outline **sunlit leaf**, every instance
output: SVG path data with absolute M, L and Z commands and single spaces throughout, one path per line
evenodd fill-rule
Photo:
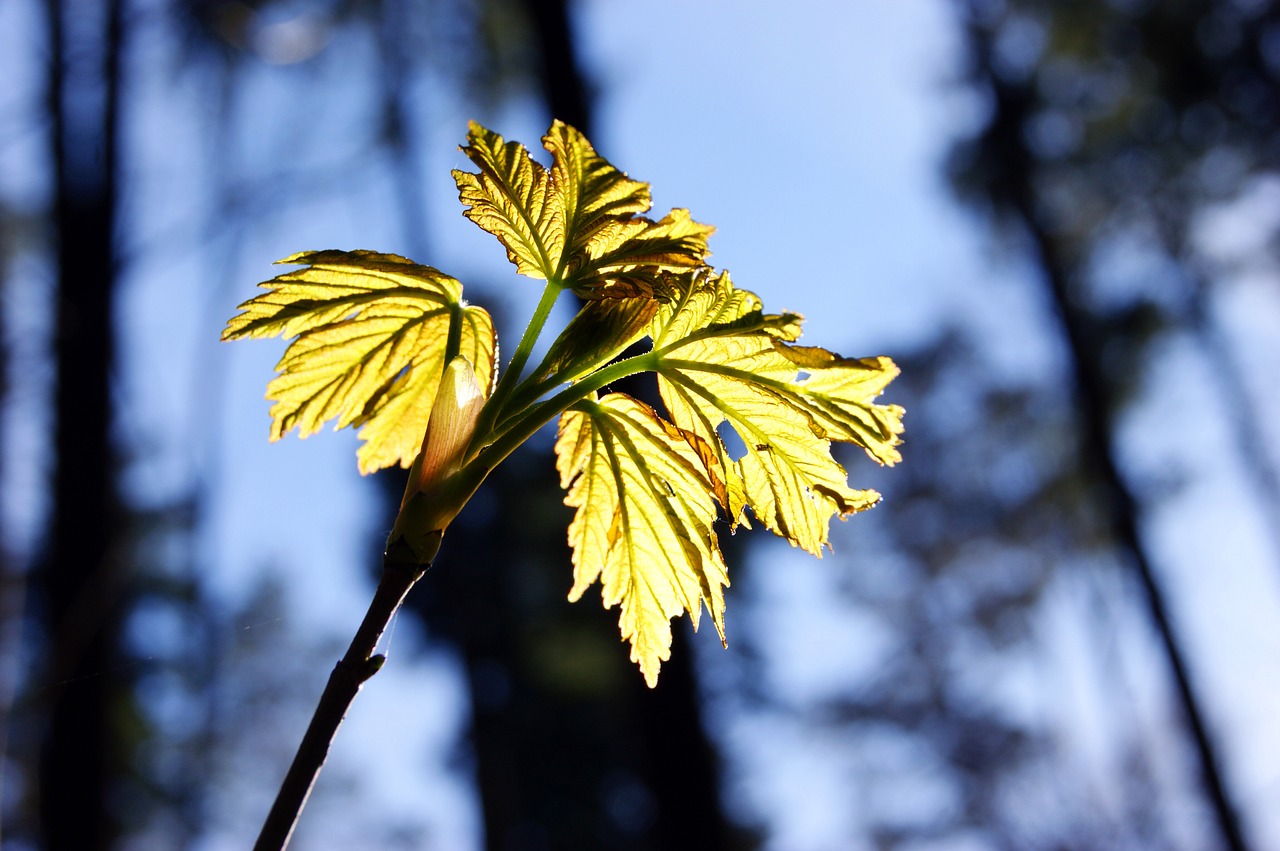
M 676 208 L 658 222 L 639 217 L 606 222 L 585 247 L 584 256 L 575 260 L 575 279 L 585 283 L 574 285 L 598 288 L 587 292 L 602 297 L 619 298 L 639 296 L 669 300 L 672 294 L 667 289 L 668 273 L 694 267 L 707 256 L 706 242 L 713 229 L 692 220 L 687 210 Z
M 490 316 L 462 301 L 459 281 L 395 255 L 330 251 L 299 254 L 284 261 L 301 267 L 264 283 L 267 292 L 244 304 L 223 337 L 293 337 L 269 386 L 274 440 L 295 427 L 305 437 L 328 421 L 361 427 L 360 469 L 413 465 L 387 551 L 399 563 L 425 566 L 434 559 L 446 527 L 498 463 L 558 414 L 557 465 L 567 504 L 577 510 L 569 529 L 574 568 L 573 601 L 599 580 L 605 607 L 618 607 L 621 634 L 651 686 L 671 649 L 671 619 L 687 612 L 696 627 L 705 605 L 723 641 L 724 588 L 729 584 L 713 523 L 726 518 L 730 529 L 755 521 L 818 556 L 828 543 L 830 521 L 875 505 L 878 493 L 850 487 L 845 470 L 832 456 L 832 442 L 857 444 L 882 465 L 897 463 L 903 409 L 875 401 L 898 372 L 889 358 L 848 359 L 822 348 L 796 345 L 802 329 L 799 314 L 764 314 L 759 298 L 707 267 L 709 228 L 677 208 L 656 222 L 643 216 L 651 206 L 649 187 L 614 168 L 575 129 L 556 121 L 543 139 L 551 165 L 536 163 L 525 148 L 473 123 L 463 151 L 478 172 L 454 171 L 466 217 L 497 237 L 520 273 L 549 282 L 502 382 L 495 384 L 496 343 Z M 588 300 L 531 371 L 524 369 L 553 306 L 565 287 Z M 655 371 L 668 418 L 629 395 L 602 392 L 643 371 Z M 647 336 L 652 349 L 635 353 Z
M 855 443 L 881 464 L 892 465 L 901 460 L 898 435 L 902 432 L 902 407 L 894 405 L 879 405 L 872 402 L 900 372 L 888 357 L 844 358 L 822 348 L 776 345 L 775 349 L 809 375 L 800 382 L 801 399 L 826 438 Z
M 671 640 L 670 619 L 687 611 L 697 627 L 701 606 L 705 604 L 723 640 L 723 589 L 729 583 L 712 524 L 718 511 L 712 494 L 716 487 L 706 465 L 713 457 L 701 439 L 666 422 L 646 405 L 624 394 L 614 394 L 583 402 L 562 416 L 556 448 L 561 483 L 568 491 L 565 503 L 578 509 L 568 531 L 575 570 L 570 600 L 576 600 L 599 578 L 605 607 L 620 606 L 621 637 L 632 644 L 631 659 L 639 664 L 649 685 L 655 685 L 661 661 L 668 660 Z
M 844 469 L 830 455 L 831 440 L 855 442 L 881 463 L 897 462 L 902 409 L 872 401 L 898 371 L 888 358 L 849 360 L 819 349 L 788 345 L 800 335 L 800 317 L 793 314 L 765 314 L 756 295 L 734 287 L 727 275 L 687 277 L 679 299 L 660 308 L 651 326 L 661 394 L 675 424 L 694 433 L 712 447 L 728 477 L 726 508 L 734 522 L 742 522 L 744 506 L 769 529 L 819 556 L 827 540 L 829 519 L 868 508 L 880 499 L 875 491 L 850 489 Z M 746 448 L 741 459 L 732 458 L 717 430 L 726 421 Z
M 563 231 L 563 211 L 551 196 L 551 182 L 545 168 L 530 157 L 524 146 L 516 142 L 505 142 L 501 136 L 472 122 L 463 151 L 480 170 L 478 174 L 457 170 L 453 173 L 467 217 L 497 237 L 507 249 L 508 258 L 522 275 L 544 279 L 554 275 L 564 246 Z
M 260 284 L 267 292 L 243 304 L 224 330 L 223 339 L 277 336 L 294 337 L 277 366 L 278 376 L 269 383 L 266 396 L 277 403 L 271 408 L 273 441 L 294 428 L 304 437 L 318 430 L 327 420 L 336 419 L 336 428 L 357 425 L 364 443 L 358 451 L 359 466 L 364 473 L 397 464 L 408 468 L 419 449 L 441 377 L 452 330 L 457 351 L 472 364 L 481 387 L 489 387 L 493 381 L 496 344 L 491 319 L 485 310 L 467 305 L 461 299 L 461 283 L 433 268 L 415 264 L 400 256 L 364 251 L 302 252 L 279 262 L 303 266 Z
M 685 210 L 674 210 L 657 223 L 641 216 L 651 205 L 648 185 L 629 178 L 598 155 L 588 141 L 576 130 L 557 120 L 542 141 L 553 158 L 549 171 L 531 158 L 526 148 L 472 122 L 464 152 L 480 172 L 453 171 L 468 218 L 500 239 L 520 273 L 535 278 L 555 281 L 587 298 L 668 297 L 662 285 L 668 273 L 700 267 L 708 256 L 707 239 L 714 229 L 693 221 Z

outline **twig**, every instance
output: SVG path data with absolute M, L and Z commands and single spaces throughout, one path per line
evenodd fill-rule
M 321 696 L 315 712 L 254 846 L 255 851 L 281 851 L 287 846 L 302 810 L 326 758 L 335 735 L 358 691 L 381 667 L 385 660 L 383 654 L 374 655 L 378 641 L 408 592 L 425 572 L 425 566 L 399 559 L 398 553 L 389 552 L 384 556 L 382 575 L 368 610 L 345 655 L 336 665 Z

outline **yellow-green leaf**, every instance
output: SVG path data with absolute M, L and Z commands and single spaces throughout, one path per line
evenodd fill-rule
M 672 295 L 667 286 L 670 273 L 692 268 L 703 262 L 708 255 L 706 243 L 714 228 L 692 220 L 687 210 L 676 208 L 657 223 L 641 217 L 606 222 L 585 246 L 583 256 L 573 261 L 575 278 L 588 282 L 593 289 L 586 294 L 590 297 L 613 298 L 647 297 L 669 302 Z
M 775 344 L 775 349 L 809 375 L 800 382 L 801 397 L 816 423 L 830 439 L 856 443 L 881 464 L 893 465 L 902 459 L 897 447 L 901 441 L 903 408 L 896 405 L 879 405 L 872 402 L 900 372 L 888 357 L 844 358 L 820 348 Z
M 561 206 L 551 199 L 551 182 L 546 170 L 531 158 L 523 145 L 515 142 L 505 142 L 501 136 L 472 121 L 463 151 L 480 170 L 478 174 L 453 170 L 467 218 L 497 237 L 507 249 L 508 258 L 522 275 L 545 279 L 554 274 L 564 247 Z
M 336 419 L 335 427 L 358 426 L 363 443 L 357 455 L 363 474 L 395 464 L 408 468 L 419 450 L 447 356 L 461 354 L 473 365 L 480 387 L 492 386 L 496 345 L 492 322 L 486 311 L 463 303 L 461 283 L 431 267 L 415 264 L 400 256 L 364 251 L 302 252 L 278 262 L 303 266 L 260 284 L 267 292 L 241 305 L 223 332 L 223 339 L 277 336 L 294 337 L 277 366 L 278 376 L 268 384 L 267 398 L 273 400 L 271 439 L 276 440 L 295 427 L 303 438 L 319 429 L 325 421 Z
M 850 489 L 845 470 L 830 455 L 831 440 L 855 442 L 881 463 L 897 462 L 902 409 L 872 401 L 898 371 L 888 358 L 848 360 L 821 349 L 789 346 L 800 334 L 800 317 L 793 314 L 765 315 L 756 295 L 733 286 L 727 274 L 687 276 L 679 299 L 659 309 L 651 326 L 661 394 L 675 424 L 699 436 L 712 447 L 728 477 L 726 506 L 734 523 L 743 521 L 744 506 L 769 529 L 818 556 L 827 541 L 829 520 L 873 506 L 880 497 L 875 491 Z M 727 421 L 746 447 L 742 459 L 732 459 L 716 429 Z
M 624 220 L 647 211 L 651 205 L 649 185 L 629 178 L 596 153 L 589 141 L 574 128 L 556 119 L 543 139 L 544 148 L 552 154 L 551 182 L 552 196 L 557 202 L 563 224 L 559 242 L 572 253 L 579 251 L 596 237 L 602 227 L 613 221 Z
M 578 510 L 568 530 L 575 570 L 570 599 L 575 601 L 599 578 L 605 607 L 620 606 L 621 637 L 631 643 L 631 659 L 638 663 L 649 685 L 655 686 L 661 662 L 669 658 L 671 638 L 670 619 L 687 611 L 696 629 L 702 604 L 706 606 L 723 641 L 723 589 L 729 582 L 712 525 L 718 511 L 712 494 L 716 487 L 707 465 L 715 459 L 702 439 L 661 419 L 650 407 L 622 393 L 580 403 L 561 417 L 556 450 L 561 483 L 567 490 L 566 504 Z
M 500 239 L 520 274 L 559 283 L 588 298 L 666 297 L 661 285 L 666 274 L 700 267 L 708 256 L 707 239 L 714 229 L 693 221 L 685 210 L 674 210 L 657 223 L 641 216 L 651 205 L 648 185 L 631 179 L 600 157 L 581 133 L 557 120 L 542 141 L 553 158 L 550 171 L 534 161 L 524 147 L 472 122 L 464 152 L 480 172 L 453 171 L 468 218 Z

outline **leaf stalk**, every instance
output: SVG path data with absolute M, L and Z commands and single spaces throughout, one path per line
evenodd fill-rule
M 482 434 L 488 431 L 499 418 L 506 400 L 519 382 L 520 376 L 545 325 L 555 304 L 564 288 L 556 280 L 548 280 L 538 304 L 506 369 L 501 376 L 492 396 L 482 412 L 477 433 Z

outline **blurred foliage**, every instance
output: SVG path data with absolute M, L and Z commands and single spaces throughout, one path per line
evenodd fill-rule
M 1235 195 L 1249 178 L 1274 169 L 1280 157 L 1280 11 L 1270 2 L 1195 0 L 1173 3 L 1101 0 L 1050 2 L 1043 0 L 976 0 L 963 4 L 974 52 L 971 82 L 984 97 L 988 124 L 984 131 L 957 149 L 952 172 L 968 195 L 1006 204 L 1028 177 L 1036 188 L 1037 208 L 1059 237 L 1079 243 L 1097 241 L 1111 227 L 1150 221 L 1181 242 L 1201 205 Z M 1017 136 L 1021 155 L 1007 140 Z
M 864 813 L 869 830 L 883 848 L 908 847 L 912 841 L 978 834 L 989 848 L 1163 848 L 1160 796 L 1154 795 L 1140 731 L 1118 692 L 1102 698 L 1118 729 L 1116 765 L 1073 765 L 1078 756 L 1057 706 L 1073 698 L 1060 690 L 1068 680 L 1034 670 L 1055 664 L 1053 623 L 1075 582 L 1120 588 L 1106 524 L 1091 492 L 1094 484 L 1078 464 L 1078 438 L 1071 408 L 1054 382 L 996 381 L 975 343 L 952 331 L 934 345 L 903 360 L 905 405 L 914 413 L 906 463 L 883 485 L 892 511 L 883 526 L 883 558 L 846 575 L 850 603 L 893 631 L 877 667 L 857 693 L 832 699 L 814 709 L 819 724 L 849 725 L 856 736 L 912 742 L 923 751 L 912 763 L 873 764 L 862 785 L 895 788 L 914 772 L 922 772 L 948 806 L 904 808 L 909 817 L 895 816 L 896 806 Z M 1092 647 L 1097 652 L 1116 640 L 1116 626 L 1103 611 L 1092 612 Z M 1127 677 L 1121 659 L 1098 663 L 1103 676 Z M 1028 677 L 1037 683 L 1037 697 L 1019 696 L 1018 679 Z
M 870 675 L 805 705 L 769 688 L 767 650 L 733 634 L 744 712 L 765 711 L 852 746 L 848 786 L 837 791 L 862 829 L 849 841 L 896 849 L 948 843 L 1011 849 L 1209 847 L 1191 825 L 1202 817 L 1181 745 L 1134 695 L 1131 582 L 1118 570 L 1092 480 L 1078 465 L 1079 431 L 1058 370 L 1010 381 L 982 354 L 983 343 L 944 330 L 933 347 L 896 357 L 905 370 L 894 399 L 911 410 L 904 463 L 884 480 L 883 533 L 862 528 L 849 571 L 827 559 L 852 617 L 872 617 L 877 655 Z M 972 53 L 965 84 L 981 104 L 973 137 L 955 148 L 950 174 L 967 198 L 1009 223 L 1009 209 L 1022 205 L 1060 253 L 1108 380 L 1102 392 L 1113 411 L 1131 410 L 1149 391 L 1154 343 L 1189 335 L 1231 365 L 1234 341 L 1212 308 L 1223 271 L 1197 240 L 1202 218 L 1276 169 L 1280 43 L 1276 4 L 1254 0 L 958 0 Z M 693 714 L 690 705 L 636 712 L 641 685 L 618 653 L 609 612 L 565 603 L 566 519 L 548 455 L 528 455 L 487 486 L 453 529 L 442 560 L 414 602 L 432 610 L 432 636 L 453 638 L 468 658 L 475 757 L 458 756 L 493 805 L 484 814 L 492 842 L 532 848 L 560 835 L 591 848 L 605 835 L 622 847 L 670 847 L 658 825 L 680 816 L 706 826 L 717 795 L 710 759 L 681 779 L 650 773 L 655 762 L 676 763 L 704 744 L 670 721 Z M 530 90 L 539 58 L 528 40 L 529 5 L 508 0 L 273 2 L 189 1 L 152 6 L 129 23 L 164 40 L 177 67 L 138 62 L 135 79 L 198 74 L 217 207 L 203 236 L 227 246 L 281 213 L 276 197 L 299 203 L 368 179 L 374 148 L 411 149 L 413 126 L 403 105 L 419 75 L 450 80 L 476 105 Z M 122 708 L 122 728 L 138 748 L 125 794 L 141 841 L 175 848 L 212 824 L 241 837 L 255 825 L 246 808 L 264 792 L 233 785 L 274 758 L 292 689 L 317 663 L 279 620 L 279 590 L 264 586 L 244 611 L 207 627 L 191 600 L 191 585 L 173 562 L 145 581 L 135 631 L 153 637 L 156 620 L 201 624 L 136 675 L 148 705 Z M 298 132 L 296 111 L 245 109 L 244 82 L 265 69 L 278 71 L 295 109 L 339 110 L 325 159 Z M 1096 698 L 1107 724 L 1105 765 L 1082 764 L 1081 745 L 1056 723 L 1064 712 Z M 35 725 L 29 713 L 10 724 L 6 842 L 33 786 L 21 762 Z M 1097 695 L 1078 695 L 1054 674 L 1065 619 L 1090 649 Z M 136 539 L 159 556 L 196 545 L 172 530 L 191 519 L 181 498 L 167 519 L 138 519 Z M 1240 386 L 1233 404 L 1250 473 L 1275 466 L 1274 449 L 1249 437 L 1249 396 Z M 42 230 L 21 204 L 3 222 L 4 252 L 29 255 Z M 419 252 L 412 193 L 419 184 L 411 166 L 400 169 L 407 251 Z M 767 610 L 772 601 L 750 596 L 758 570 L 735 580 L 734 605 L 745 620 Z M 522 522 L 500 536 L 482 520 L 519 498 Z M 352 102 L 325 101 L 327 83 L 358 73 Z M 1034 706 L 1008 683 L 1019 678 L 1056 685 Z M 692 655 L 677 649 L 655 697 L 676 694 L 677 662 Z M 739 780 L 734 740 L 721 738 L 729 789 Z M 499 564 L 519 565 L 520 584 L 496 583 Z M 190 678 L 169 668 L 207 651 Z M 238 133 L 266 143 L 250 156 L 237 146 Z M 354 63 L 374 42 L 382 67 Z M 245 641 L 228 648 L 203 637 L 232 633 Z M 157 652 L 154 642 L 129 645 L 131 657 Z M 361 125 L 343 110 L 372 104 Z M 151 574 L 132 548 L 118 557 Z M 456 552 L 484 552 L 470 565 L 452 559 Z M 592 769 L 546 776 L 555 764 Z M 198 691 L 214 694 L 202 713 Z M 1145 645 L 1138 663 L 1154 667 Z M 1135 261 L 1117 272 L 1116 256 Z
M 532 27 L 526 5 L 518 0 L 180 0 L 173 7 L 184 40 L 193 50 L 192 56 L 214 54 L 229 66 L 251 59 L 279 65 L 306 63 L 324 51 L 343 52 L 351 42 L 370 35 L 380 40 L 386 62 L 404 63 L 417 72 L 433 75 L 451 87 L 460 99 L 486 109 L 512 96 L 529 94 L 539 60 L 537 43 L 530 36 Z M 386 81 L 371 73 L 367 81 L 375 85 Z M 377 69 L 361 68 L 361 75 Z
M 1280 11 L 1272 2 L 1200 0 L 1173 3 L 1107 0 L 1073 0 L 1061 3 L 1038 0 L 967 0 L 961 3 L 971 51 L 968 83 L 983 102 L 979 131 L 955 147 L 949 170 L 962 196 L 994 212 L 1005 224 L 1019 218 L 1046 241 L 1040 250 L 1061 270 L 1087 349 L 1099 351 L 1107 400 L 1116 410 L 1141 392 L 1151 344 L 1169 332 L 1192 333 L 1220 364 L 1242 445 L 1261 462 L 1254 471 L 1272 509 L 1280 509 L 1280 478 L 1257 430 L 1255 406 L 1241 385 L 1231 340 L 1218 323 L 1210 290 L 1221 275 L 1196 230 L 1217 206 L 1240 199 L 1280 165 Z
M 864 768 L 857 787 L 882 790 L 884 807 L 859 813 L 878 848 L 912 847 L 920 841 L 973 836 L 982 848 L 1166 848 L 1207 844 L 1208 816 L 1178 819 L 1188 806 L 1201 813 L 1193 764 L 1174 724 L 1155 736 L 1131 699 L 1136 679 L 1132 653 L 1153 665 L 1152 647 L 1124 648 L 1143 615 L 1140 586 L 1121 569 L 1133 544 L 1118 535 L 1111 489 L 1089 456 L 1101 445 L 1114 452 L 1122 415 L 1150 399 L 1159 342 L 1175 335 L 1196 341 L 1221 381 L 1241 454 L 1272 507 L 1277 506 L 1274 470 L 1229 336 L 1213 307 L 1214 268 L 1198 241 L 1197 226 L 1214 205 L 1240 198 L 1280 163 L 1280 15 L 1267 2 L 962 1 L 971 64 L 966 82 L 980 104 L 976 133 L 955 146 L 949 169 L 960 194 L 994 215 L 1010 245 L 1030 255 L 1062 324 L 1009 332 L 1071 336 L 1064 360 L 1043 374 L 1003 380 L 974 342 L 944 330 L 934 346 L 899 360 L 911 429 L 901 474 L 885 480 L 885 568 L 857 569 L 848 580 L 851 604 L 890 634 L 875 671 L 854 692 L 811 707 L 816 723 L 857 736 L 858 753 L 874 753 L 877 739 L 918 749 L 913 759 Z M 1052 628 L 1073 594 L 1087 600 L 1067 615 L 1089 633 L 1090 675 L 1110 717 L 1103 765 L 1079 763 L 1061 721 L 1072 694 L 1045 693 L 1046 707 L 1004 690 L 1019 677 L 1042 672 L 1042 687 L 1069 681 Z M 1143 510 L 1160 498 L 1162 489 L 1125 483 Z M 906 805 L 913 776 L 937 795 Z M 1072 381 L 1082 382 L 1098 410 L 1082 410 Z M 1239 828 L 1227 803 L 1218 816 L 1228 835 Z
M 407 101 L 427 84 L 441 83 L 479 107 L 534 93 L 538 75 L 526 4 L 499 0 L 432 2 L 237 2 L 182 0 L 137 6 L 122 4 L 26 4 L 30 56 L 16 56 L 18 94 L 5 101 L 6 153 L 38 158 L 38 177 L 7 182 L 0 204 L 0 255 L 6 292 L 4 372 L 7 415 L 50 421 L 49 365 L 56 357 L 74 364 L 77 338 L 128 335 L 131 310 L 89 310 L 65 338 L 48 333 L 49 318 L 28 315 L 46 307 L 34 291 L 53 292 L 61 243 L 90 259 L 88 248 L 111 244 L 111 256 L 83 286 L 98 293 L 115 292 L 176 247 L 187 257 L 212 249 L 217 264 L 233 264 L 244 235 L 288 209 L 368 179 L 369 150 L 388 150 L 400 172 L 402 229 L 418 241 L 425 231 L 410 155 L 421 110 L 409 110 Z M 97 352 L 87 359 L 126 388 L 112 386 L 113 419 L 61 415 L 71 445 L 82 444 L 105 473 L 110 511 L 88 512 L 110 531 L 105 547 L 72 535 L 5 528 L 4 535 L 5 772 L 3 838 L 17 848 L 43 841 L 40 824 L 85 824 L 96 845 L 139 842 L 179 848 L 212 831 L 236 832 L 234 814 L 257 820 L 243 801 L 262 801 L 274 790 L 255 787 L 232 805 L 236 782 L 284 762 L 273 720 L 305 712 L 288 687 L 304 671 L 322 671 L 304 637 L 283 629 L 274 639 L 290 648 L 284 666 L 278 648 L 261 647 L 259 661 L 241 667 L 229 637 L 262 637 L 266 627 L 236 636 L 241 612 L 210 591 L 199 574 L 209 556 L 196 548 L 214 470 L 203 469 L 188 448 L 202 436 L 187 434 L 180 459 L 129 408 L 129 377 Z M 54 706 L 63 701 L 98 717 L 86 724 L 109 758 L 80 753 L 73 771 L 102 793 L 59 814 L 60 799 L 38 779 L 39 750 Z M 70 165 L 90 163 L 119 182 L 119 195 L 68 180 L 65 197 L 104 195 L 106 214 L 63 225 L 51 189 L 61 156 L 53 152 L 50 109 L 61 97 L 76 132 Z M 32 570 L 53 547 L 51 538 L 75 550 L 91 583 L 61 582 L 73 615 L 49 624 L 47 594 Z M 177 111 L 165 129 L 179 135 L 195 121 L 198 137 L 184 144 L 129 124 L 118 147 L 113 115 L 97 116 L 102 91 L 115 91 L 129 117 L 153 115 L 158 103 Z M 324 138 L 299 140 L 295 115 L 247 108 L 268 76 L 298 109 L 332 107 Z M 135 485 L 168 463 L 190 474 L 152 494 Z M 69 50 L 64 68 L 53 31 L 62 19 L 41 14 L 57 9 L 66 14 Z M 16 467 L 20 482 L 48 460 L 5 456 L 5 473 Z M 193 407 L 216 403 L 217 380 L 191 390 Z M 36 501 L 19 512 L 37 523 L 60 511 Z M 155 211 L 142 204 L 156 181 L 171 181 Z M 335 78 L 344 82 L 351 99 L 336 104 L 328 95 Z M 97 656 L 79 658 L 83 637 L 101 627 L 91 640 Z M 280 608 L 278 588 L 250 604 Z M 118 78 L 110 61 L 117 48 L 128 71 Z M 89 659 L 87 675 L 66 665 Z M 71 69 L 65 93 L 56 72 Z M 96 451 L 110 442 L 122 457 Z M 279 618 L 249 616 L 256 627 Z M 63 460 L 71 477 L 88 474 Z M 11 350 L 12 333 L 22 333 L 22 345 Z M 86 138 L 97 151 L 84 156 Z M 20 284 L 23 298 L 7 297 Z
M 1228 278 L 1200 240 L 1204 216 L 1246 195 L 1280 163 L 1280 11 L 1267 2 L 1104 0 L 960 0 L 969 63 L 962 84 L 978 106 L 972 134 L 955 145 L 947 168 L 960 195 L 990 216 L 1007 250 L 999 259 L 1032 262 L 1022 276 L 1047 282 L 1031 313 L 1000 314 L 1004 351 L 1048 335 L 1053 353 L 1009 369 L 974 332 L 941 327 L 933 343 L 894 357 L 903 370 L 894 397 L 909 413 L 903 464 L 877 482 L 887 505 L 837 581 L 849 620 L 863 626 L 864 644 L 848 663 L 848 676 L 821 685 L 810 699 L 789 697 L 771 685 L 779 655 L 750 636 L 730 694 L 716 696 L 739 713 L 793 726 L 845 769 L 850 830 L 875 848 L 967 847 L 1022 849 L 1149 849 L 1219 847 L 1171 689 L 1150 696 L 1150 676 L 1164 680 L 1168 666 L 1152 640 L 1141 588 L 1116 527 L 1110 489 L 1091 457 L 1095 432 L 1114 452 L 1124 416 L 1152 400 L 1163 342 L 1189 339 L 1213 367 L 1237 444 L 1219 449 L 1243 457 L 1276 526 L 1275 456 L 1261 437 L 1258 407 L 1238 366 L 1242 352 L 1215 304 L 1215 292 Z M 1139 510 L 1153 510 L 1188 471 L 1168 468 L 1155 482 L 1126 469 Z M 757 566 L 738 589 L 757 610 L 769 608 L 760 574 Z M 1078 405 L 1077 380 L 1100 402 L 1095 421 Z M 975 294 L 987 311 L 1004 311 L 997 294 Z M 1067 346 L 1063 323 L 1079 334 L 1078 347 Z M 819 644 L 812 654 L 838 653 Z

